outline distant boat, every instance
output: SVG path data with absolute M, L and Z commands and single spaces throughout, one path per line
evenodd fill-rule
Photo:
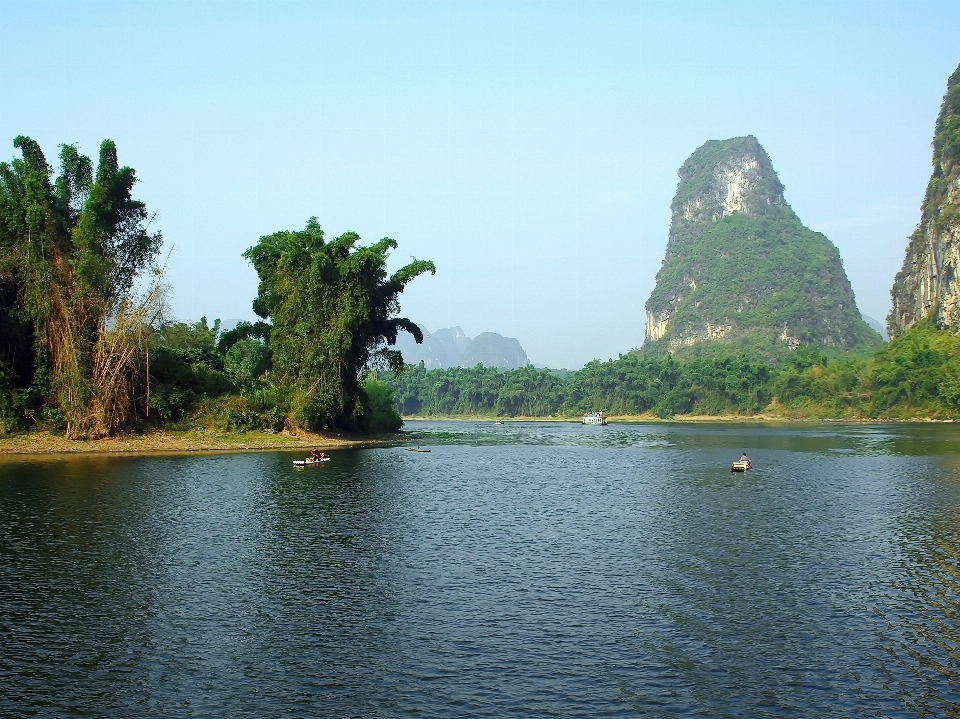
M 293 465 L 298 467 L 302 467 L 318 465 L 325 462 L 329 461 L 331 457 L 324 457 L 314 460 L 293 460 Z
M 414 448 L 410 447 L 409 447 L 404 448 L 408 451 L 426 453 L 428 453 L 432 451 L 429 449 L 422 449 L 419 447 Z
M 601 410 L 600 412 L 590 413 L 584 413 L 582 417 L 582 424 L 587 425 L 607 425 L 607 417 Z
M 495 424 L 502 425 L 505 423 L 503 422 L 505 421 L 497 419 L 499 420 L 495 420 Z
M 748 460 L 746 461 L 736 461 L 732 463 L 731 468 L 731 472 L 745 472 L 752 468 L 752 462 Z

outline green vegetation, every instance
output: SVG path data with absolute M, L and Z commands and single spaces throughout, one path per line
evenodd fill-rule
M 0 164 L 0 434 L 31 427 L 64 431 L 68 438 L 103 437 L 125 428 L 202 426 L 227 431 L 298 429 L 364 432 L 397 430 L 401 423 L 389 389 L 370 375 L 371 370 L 403 368 L 400 353 L 390 349 L 402 330 L 422 341 L 421 331 L 408 319 L 396 317 L 399 295 L 412 279 L 435 268 L 431 262 L 414 260 L 389 277 L 385 270 L 388 252 L 398 244 L 387 237 L 369 247 L 358 246 L 359 236 L 349 232 L 328 243 L 314 218 L 303 231 L 267 235 L 245 253 L 257 271 L 261 282 L 253 309 L 268 322 L 243 323 L 225 333 L 204 319 L 194 324 L 162 322 L 163 300 L 155 259 L 161 245 L 161 234 L 149 231 L 150 218 L 144 204 L 132 198 L 135 170 L 119 166 L 113 142 L 103 142 L 97 167 L 70 145 L 61 147 L 59 176 L 55 180 L 37 143 L 20 136 L 14 142 L 23 158 Z M 134 291 L 139 276 L 155 279 L 141 295 Z
M 714 324 L 733 324 L 741 334 L 759 331 L 767 335 L 765 345 L 786 347 L 785 343 L 775 341 L 786 326 L 790 336 L 804 345 L 851 347 L 880 345 L 880 338 L 860 318 L 836 248 L 827 238 L 804 227 L 788 206 L 772 206 L 761 216 L 753 218 L 739 212 L 723 218 L 700 232 L 689 231 L 685 240 L 677 245 L 674 257 L 661 268 L 649 305 L 662 304 L 667 294 L 674 296 L 674 310 L 669 326 L 671 335 L 695 330 L 707 322 Z
M 749 415 L 764 412 L 788 417 L 854 419 L 902 419 L 913 418 L 960 419 L 960 337 L 925 324 L 917 326 L 871 356 L 837 352 L 831 357 L 816 349 L 802 347 L 774 363 L 739 353 L 734 348 L 716 344 L 711 353 L 675 357 L 635 352 L 608 362 L 594 362 L 562 378 L 555 372 L 530 368 L 500 372 L 483 367 L 425 371 L 422 366 L 408 366 L 407 371 L 386 381 L 395 394 L 398 411 L 407 416 L 573 416 L 600 409 L 610 414 L 653 414 L 664 418 L 678 414 Z
M 398 332 L 407 331 L 421 343 L 422 331 L 409 319 L 392 316 L 399 310 L 398 296 L 409 282 L 425 272 L 436 272 L 432 262 L 414 260 L 388 278 L 385 268 L 388 250 L 398 247 L 395 241 L 386 237 L 370 247 L 355 247 L 360 238 L 356 233 L 347 233 L 328 243 L 315 217 L 302 232 L 281 232 L 266 236 L 245 253 L 260 277 L 260 287 L 253 306 L 258 315 L 272 321 L 269 339 L 272 354 L 274 384 L 291 398 L 294 424 L 316 431 L 339 428 L 363 429 L 363 417 L 377 414 L 361 381 L 361 373 L 370 366 L 382 366 L 398 372 L 404 366 L 400 352 L 388 348 L 396 342 Z
M 422 342 L 421 329 L 399 313 L 399 296 L 410 281 L 435 269 L 431 261 L 414 260 L 388 276 L 386 259 L 397 243 L 387 237 L 366 248 L 354 232 L 328 242 L 315 218 L 302 230 L 267 234 L 245 253 L 261 280 L 252 308 L 263 320 L 221 331 L 220 322 L 164 322 L 160 275 L 154 264 L 161 242 L 142 203 L 132 199 L 135 171 L 119 167 L 113 142 L 103 142 L 97 167 L 72 146 L 63 146 L 55 181 L 37 144 L 22 136 L 14 142 L 24 157 L 0 166 L 0 435 L 31 428 L 62 431 L 67 438 L 104 437 L 127 427 L 234 433 L 292 430 L 380 433 L 398 430 L 402 415 L 573 416 L 596 410 L 623 415 L 749 415 L 765 412 L 794 417 L 960 419 L 960 338 L 924 322 L 877 350 L 879 338 L 860 321 L 836 248 L 824 237 L 805 228 L 783 202 L 757 202 L 755 214 L 735 213 L 712 222 L 677 222 L 652 301 L 670 301 L 673 328 L 692 328 L 706 316 L 735 316 L 739 331 L 730 341 L 699 343 L 671 355 L 661 341 L 608 362 L 593 361 L 578 372 L 538 370 L 530 366 L 504 371 L 482 366 L 430 371 L 405 363 L 394 346 L 401 331 Z M 688 168 L 695 185 L 725 147 L 721 142 Z M 953 127 L 946 118 L 940 152 L 954 158 Z M 756 185 L 769 195 L 783 192 L 774 173 Z M 800 348 L 791 350 L 774 334 L 785 325 Z M 739 276 L 736 294 L 718 289 L 733 272 Z M 688 289 L 670 296 L 669 287 Z
M 944 206 L 947 196 L 948 188 L 960 172 L 960 65 L 948 80 L 947 91 L 935 127 L 933 143 L 933 156 L 934 172 L 929 184 L 924 202 L 924 209 L 933 211 Z M 953 206 L 949 214 L 955 219 L 960 208 Z
M 63 423 L 68 437 L 104 436 L 128 419 L 135 405 L 134 381 L 138 371 L 138 355 L 154 305 L 155 291 L 142 298 L 132 294 L 136 278 L 151 267 L 161 245 L 161 234 L 149 232 L 149 215 L 144 204 L 131 198 L 136 176 L 132 168 L 119 166 L 115 144 L 108 140 L 102 142 L 97 168 L 71 144 L 60 147 L 60 175 L 51 182 L 52 172 L 38 144 L 26 136 L 14 140 L 23 157 L 0 165 L 0 409 L 2 429 L 9 430 L 25 421 Z
M 715 175 L 717 168 L 732 164 L 744 157 L 757 160 L 755 184 L 747 200 L 747 210 L 750 215 L 762 214 L 772 203 L 782 203 L 784 188 L 773 169 L 769 157 L 755 137 L 746 136 L 722 141 L 713 140 L 706 142 L 685 161 L 678 173 L 681 179 L 670 207 L 675 218 L 682 217 L 685 205 L 692 200 L 701 199 L 699 211 L 693 221 L 711 221 L 722 214 L 722 200 L 715 188 Z

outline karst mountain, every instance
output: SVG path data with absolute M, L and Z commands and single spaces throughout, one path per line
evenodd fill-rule
M 837 248 L 824 235 L 806 228 L 784 199 L 784 189 L 765 150 L 754 136 L 706 142 L 679 169 L 680 182 L 671 206 L 672 215 L 667 248 L 654 290 L 646 304 L 646 349 L 675 352 L 706 343 L 738 343 L 779 351 L 805 346 L 844 349 L 878 346 L 882 340 L 861 318 Z
M 933 143 L 933 172 L 922 204 L 920 224 L 909 240 L 903 267 L 896 277 L 891 293 L 894 306 L 888 318 L 888 330 L 892 337 L 900 334 L 918 322 L 928 318 L 939 329 L 960 330 L 960 200 L 960 65 L 948 80 L 947 90 L 935 127 Z

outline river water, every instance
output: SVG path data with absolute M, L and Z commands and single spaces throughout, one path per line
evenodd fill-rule
M 960 432 L 949 426 L 887 425 L 628 424 L 594 428 L 562 423 L 409 422 L 426 454 L 395 447 L 336 452 L 325 466 L 294 471 L 290 453 L 149 457 L 52 457 L 0 463 L 0 716 L 456 717 L 631 716 L 665 717 L 960 716 Z M 743 450 L 756 467 L 745 476 L 728 471 Z

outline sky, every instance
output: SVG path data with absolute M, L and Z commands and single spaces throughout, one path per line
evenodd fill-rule
M 458 325 L 471 337 L 488 330 L 519 339 L 534 364 L 573 368 L 628 351 L 644 343 L 644 306 L 663 258 L 678 167 L 704 141 L 754 134 L 766 148 L 799 218 L 837 244 L 862 313 L 883 321 L 931 170 L 930 141 L 947 79 L 960 62 L 960 2 L 732 2 L 237 2 L 61 2 L 0 0 L 0 161 L 14 158 L 13 137 L 29 134 L 54 161 L 61 143 L 74 143 L 94 158 L 104 137 L 116 141 L 121 162 L 137 170 L 136 196 L 146 202 L 162 232 L 173 314 L 179 319 L 252 319 L 257 275 L 241 254 L 264 234 L 300 228 L 315 215 L 330 238 L 354 230 L 369 244 L 387 235 L 399 243 L 390 260 L 395 269 L 413 258 L 434 260 L 438 273 L 417 278 L 401 296 L 402 313 L 431 330 Z

